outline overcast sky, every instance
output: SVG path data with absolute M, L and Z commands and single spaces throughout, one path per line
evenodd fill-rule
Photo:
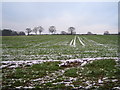
M 57 33 L 60 33 L 62 31 L 68 31 L 67 29 L 72 26 L 76 28 L 76 32 L 79 33 L 86 33 L 89 31 L 93 32 L 91 33 L 96 33 L 101 34 L 105 31 L 107 30 L 111 33 L 117 33 L 118 31 L 118 3 L 116 2 L 55 2 L 15 2 L 3 2 L 2 5 L 2 28 L 8 28 L 19 31 L 25 31 L 26 28 L 29 27 L 33 29 L 36 26 L 41 26 L 45 29 L 43 33 L 48 33 L 48 30 L 49 26 L 53 25 L 56 27 L 57 31 Z

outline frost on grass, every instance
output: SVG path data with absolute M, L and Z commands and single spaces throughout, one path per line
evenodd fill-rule
M 12 60 L 17 60 L 15 61 L 24 60 L 46 60 L 50 59 L 55 60 L 64 60 L 80 58 L 89 58 L 106 57 L 118 57 L 117 48 L 118 50 L 117 37 L 118 36 L 106 36 L 108 37 L 96 35 L 94 36 L 72 36 L 68 35 L 58 36 L 51 36 L 53 35 L 45 37 L 47 36 L 30 37 L 29 38 L 23 37 L 25 38 L 15 37 L 11 38 L 3 37 L 3 53 L 2 57 L 3 61 Z M 12 43 L 15 42 L 16 42 L 16 44 Z M 7 41 L 9 38 L 9 42 Z M 16 39 L 20 39 L 20 41 L 18 40 Z M 23 42 L 20 42 L 21 41 Z
M 59 88 L 67 88 L 67 87 L 76 89 L 80 88 L 84 89 L 97 88 L 107 88 L 109 89 L 112 88 L 116 88 L 113 86 L 118 86 L 119 88 L 119 80 L 118 76 L 120 71 L 119 70 L 116 66 L 115 68 L 116 62 L 116 61 L 112 59 L 105 59 L 103 60 L 99 59 L 97 60 L 88 60 L 86 64 L 84 66 L 80 66 L 87 60 L 83 60 L 82 62 L 76 60 L 72 60 L 68 61 L 68 60 L 61 62 L 63 61 L 51 61 L 43 62 L 38 64 L 34 64 L 30 66 L 26 66 L 21 68 L 11 69 L 4 69 L 3 74 L 4 77 L 2 78 L 4 79 L 3 86 L 5 88 L 11 88 L 9 87 L 15 88 L 13 87 L 20 88 L 35 88 L 37 87 L 42 88 L 46 87 L 51 88 L 59 87 L 57 86 L 60 85 Z M 8 82 L 9 79 L 12 82 Z M 108 88 L 107 85 L 110 87 Z M 18 83 L 20 84 L 15 84 Z M 63 63 L 65 64 L 62 64 Z
M 2 40 L 3 46 L 2 65 L 0 66 L 3 70 L 3 89 L 6 89 L 5 90 L 9 88 L 11 89 L 16 88 L 20 89 L 23 88 L 56 88 L 89 89 L 103 89 L 101 90 L 108 89 L 119 89 L 120 85 L 119 80 L 120 82 L 119 75 L 120 71 L 117 68 L 118 64 L 116 66 L 114 61 L 118 62 L 118 57 L 117 48 L 118 50 L 117 41 L 117 36 L 113 36 L 111 35 L 107 36 L 95 35 L 76 36 L 72 35 L 48 35 L 46 38 L 46 35 L 39 35 L 41 36 L 21 37 L 17 36 L 11 38 L 5 37 L 3 37 L 3 42 Z M 17 43 L 12 43 L 15 42 Z

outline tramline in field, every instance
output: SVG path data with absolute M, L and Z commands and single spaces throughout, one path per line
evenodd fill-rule
M 44 36 L 31 36 L 25 37 L 27 36 L 19 37 L 14 37 L 8 38 L 10 37 L 4 37 L 3 40 L 3 60 L 40 60 L 46 60 L 50 59 L 57 60 L 61 59 L 61 60 L 81 58 L 85 58 L 90 57 L 90 58 L 101 57 L 117 57 L 117 47 L 118 49 L 117 40 L 117 36 L 96 36 L 82 36 L 62 35 L 64 36 L 58 35 L 50 35 L 46 36 L 42 35 Z M 110 40 L 107 39 L 109 39 L 108 37 L 110 37 Z M 111 38 L 112 37 L 114 38 Z M 20 42 L 21 41 L 23 42 Z M 14 42 L 16 43 L 13 43 Z
M 79 36 L 76 37 L 75 35 L 74 39 L 71 40 L 70 45 L 71 46 L 76 47 L 76 39 L 78 39 L 81 45 L 82 43 L 82 46 L 86 46 L 85 45 L 79 37 Z
M 3 89 L 8 89 L 35 88 L 52 88 L 56 89 L 60 88 L 79 89 L 90 89 L 94 88 L 99 89 L 114 89 L 119 88 L 120 83 L 119 82 L 119 73 L 120 71 L 117 66 L 118 58 L 118 36 L 116 35 L 40 35 L 36 36 L 4 36 L 3 38 L 2 45 L 3 43 L 2 63 L 1 67 L 3 70 Z

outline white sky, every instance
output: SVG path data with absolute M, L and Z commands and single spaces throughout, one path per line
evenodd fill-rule
M 62 31 L 67 31 L 68 27 L 73 26 L 76 28 L 76 32 L 79 33 L 86 33 L 89 31 L 93 32 L 94 33 L 102 34 L 103 32 L 107 30 L 111 33 L 117 33 L 118 31 L 118 9 L 118 5 L 117 0 L 108 0 L 113 2 L 86 2 L 76 2 L 78 3 L 72 2 L 73 3 L 67 2 L 48 2 L 44 3 L 40 2 L 35 3 L 33 2 L 27 2 L 28 0 L 24 0 L 25 2 L 19 3 L 21 2 L 15 3 L 13 2 L 13 3 L 5 2 L 6 1 L 10 1 L 8 0 L 3 0 L 5 3 L 2 3 L 2 20 L 3 18 L 2 24 L 2 28 L 9 28 L 15 30 L 21 31 L 25 31 L 26 27 L 34 28 L 36 26 L 44 26 L 42 27 L 46 30 L 42 33 L 48 33 L 48 30 L 49 26 L 53 25 L 56 26 L 57 32 L 58 33 L 60 33 Z M 29 1 L 33 1 L 31 0 L 29 0 Z M 95 0 L 98 1 L 100 0 Z M 39 0 L 41 1 L 43 0 Z M 53 1 L 55 0 L 51 0 Z M 103 0 L 105 1 L 107 0 Z
M 1 2 L 119 2 L 119 0 L 1 0 Z

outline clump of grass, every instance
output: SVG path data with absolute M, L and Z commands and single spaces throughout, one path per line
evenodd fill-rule
M 49 73 L 57 70 L 61 68 L 57 65 L 61 62 L 45 62 L 41 64 L 35 64 L 30 67 L 23 68 L 23 70 L 20 69 L 22 68 L 17 68 L 14 75 L 12 76 L 15 78 L 31 78 L 44 77 L 42 76 L 47 75 L 46 71 L 49 72 Z
M 66 76 L 73 77 L 77 77 L 78 76 L 77 72 L 77 68 L 70 68 L 72 69 L 67 69 L 69 70 L 65 71 L 64 75 Z
M 59 66 L 58 64 L 60 64 L 60 62 L 46 62 L 42 64 L 34 64 L 31 68 L 31 69 L 36 70 L 43 70 L 51 72 L 49 71 L 55 71 L 61 68 Z
M 7 81 L 10 79 L 12 79 L 10 80 L 14 79 L 13 82 L 15 83 L 12 83 L 12 87 L 21 86 L 26 85 L 31 82 L 29 81 L 32 79 L 34 79 L 39 78 L 47 75 L 48 74 L 58 70 L 62 68 L 57 65 L 61 63 L 59 62 L 45 62 L 41 64 L 35 64 L 30 67 L 17 68 L 13 71 L 10 72 L 10 75 L 6 73 L 8 73 L 9 72 L 4 72 L 7 74 L 4 76 L 3 80 L 4 79 L 3 87 L 4 85 L 5 87 L 7 83 L 8 84 L 10 85 L 10 82 Z M 21 79 L 21 81 L 17 81 L 20 79 Z M 49 82 L 48 85 L 50 85 Z
M 58 84 L 54 86 L 54 89 L 61 89 L 66 88 L 65 84 L 61 83 L 63 84 Z
M 81 66 L 78 70 L 79 70 L 78 73 L 82 73 L 75 77 L 78 77 L 77 81 L 75 81 L 74 80 L 73 85 L 77 87 L 80 86 L 86 87 L 87 84 L 85 83 L 84 82 L 88 80 L 88 81 L 92 81 L 91 83 L 95 82 L 98 87 L 95 87 L 96 88 L 101 90 L 106 89 L 104 90 L 109 89 L 111 89 L 116 86 L 118 86 L 119 88 L 120 83 L 119 81 L 113 82 L 115 81 L 111 81 L 115 79 L 119 80 L 120 76 L 119 78 L 120 73 L 120 69 L 117 67 L 116 66 L 116 61 L 111 59 L 108 59 L 104 60 L 97 60 L 87 64 L 82 68 L 84 69 L 81 69 Z M 71 76 L 71 73 L 75 71 L 70 70 L 69 69 L 66 73 L 67 76 Z M 103 83 L 102 87 L 100 84 L 99 86 L 98 79 L 100 79 L 103 81 L 102 85 Z M 106 77 L 109 78 L 105 80 L 102 78 Z M 94 86 L 92 86 L 91 89 L 94 88 Z M 77 68 L 75 69 L 77 70 Z M 81 77 L 83 78 L 80 78 Z
M 45 84 L 46 88 L 47 86 L 48 88 L 53 86 L 54 85 L 50 82 L 49 82 Z
M 94 77 L 102 77 L 100 76 L 104 77 L 103 76 L 111 77 L 115 75 L 116 75 L 116 74 L 118 70 L 115 66 L 116 64 L 115 60 L 109 59 L 105 60 L 98 60 L 94 61 L 91 63 L 87 64 L 84 66 L 84 70 L 81 72 L 87 76 Z

